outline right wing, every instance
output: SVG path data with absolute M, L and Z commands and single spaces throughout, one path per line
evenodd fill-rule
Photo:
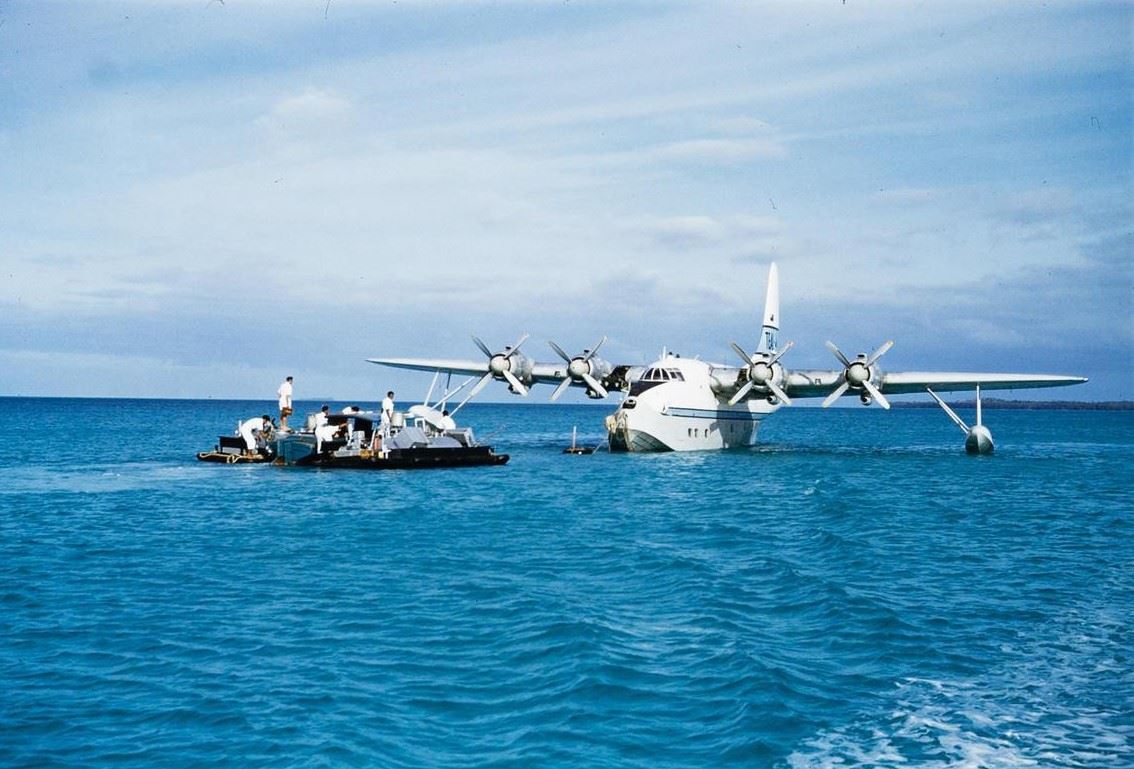
M 433 372 L 439 371 L 456 374 L 469 375 L 483 375 L 489 371 L 487 360 L 433 359 L 385 358 L 369 358 L 366 362 L 402 369 Z
M 472 376 L 483 376 L 489 373 L 489 361 L 483 360 L 408 358 L 368 358 L 367 362 L 379 365 L 409 370 L 448 373 Z M 526 385 L 541 383 L 559 385 L 568 374 L 566 362 L 552 362 L 546 363 L 523 359 L 523 361 L 515 375 Z M 602 378 L 608 389 L 619 390 L 629 386 L 625 380 L 627 373 L 634 368 L 629 365 L 617 365 L 612 367 L 611 373 Z M 573 384 L 585 386 L 582 382 Z

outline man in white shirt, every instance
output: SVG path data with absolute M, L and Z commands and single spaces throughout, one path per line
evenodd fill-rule
M 251 455 L 257 453 L 258 439 L 266 435 L 271 430 L 272 426 L 271 420 L 269 415 L 263 415 L 260 417 L 255 417 L 241 422 L 239 426 L 239 434 L 245 440 L 246 454 Z
M 392 421 L 393 414 L 395 409 L 394 395 L 394 391 L 388 391 L 381 405 L 381 422 L 384 428 L 388 429 Z
M 323 405 L 320 411 L 315 414 L 314 427 L 317 429 L 327 424 L 329 413 L 329 406 Z
M 288 431 L 287 419 L 293 412 L 292 404 L 293 386 L 293 376 L 287 376 L 285 380 L 280 386 L 277 392 L 279 399 L 278 403 L 279 407 L 279 417 L 280 429 L 283 431 Z
M 322 443 L 333 440 L 340 427 L 328 423 L 329 413 L 329 407 L 325 404 L 320 411 L 316 413 L 314 424 L 314 434 L 317 442 L 316 451 L 319 454 L 322 450 Z

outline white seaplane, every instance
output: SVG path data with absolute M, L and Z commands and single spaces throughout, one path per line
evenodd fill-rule
M 877 363 L 894 343 L 888 340 L 871 353 L 849 358 L 831 341 L 826 343 L 842 368 L 829 370 L 788 370 L 782 361 L 795 342 L 778 345 L 780 325 L 778 269 L 774 262 L 769 271 L 761 337 L 752 354 L 734 342 L 730 344 L 743 364 L 727 365 L 666 353 L 648 366 L 609 363 L 596 355 L 606 339 L 573 357 L 553 342 L 548 342 L 561 361 L 549 363 L 537 362 L 520 352 L 528 334 L 496 353 L 475 336 L 473 340 L 486 357 L 482 360 L 371 358 L 368 362 L 396 368 L 466 375 L 479 378 L 459 408 L 494 380 L 508 383 L 510 391 L 525 397 L 534 383 L 556 384 L 550 400 L 557 400 L 569 386 L 585 388 L 587 396 L 601 400 L 611 392 L 623 392 L 623 400 L 615 412 L 606 418 L 609 446 L 614 451 L 685 451 L 754 446 L 761 420 L 797 398 L 823 398 L 824 409 L 845 395 L 857 396 L 864 405 L 875 403 L 889 410 L 888 395 L 929 393 L 965 434 L 965 447 L 971 454 L 992 452 L 992 436 L 981 420 L 981 390 L 1059 387 L 1087 382 L 1085 377 L 1038 374 L 946 372 L 885 372 Z M 976 391 L 976 424 L 970 427 L 936 394 L 947 391 Z

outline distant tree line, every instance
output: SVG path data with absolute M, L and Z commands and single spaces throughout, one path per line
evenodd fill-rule
M 1134 401 L 1041 401 L 982 398 L 982 408 L 989 409 L 1045 410 L 1066 410 L 1119 411 L 1134 410 Z M 937 404 L 932 401 L 895 401 L 892 405 L 896 408 L 936 408 Z M 975 408 L 975 400 L 949 402 L 950 406 L 956 408 Z

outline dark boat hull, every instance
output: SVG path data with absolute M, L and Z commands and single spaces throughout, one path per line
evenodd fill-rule
M 502 465 L 508 462 L 510 455 L 493 453 L 491 447 L 485 446 L 454 448 L 425 448 L 395 449 L 381 455 L 336 456 L 332 454 L 313 454 L 296 461 L 295 466 L 346 469 L 365 469 L 370 470 L 393 469 L 424 469 Z

